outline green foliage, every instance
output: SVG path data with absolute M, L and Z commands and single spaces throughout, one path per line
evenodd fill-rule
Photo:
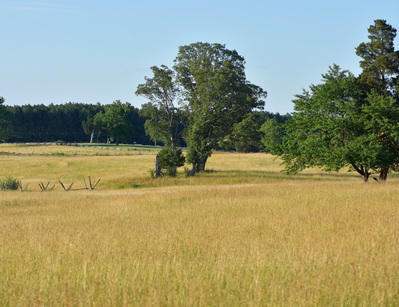
M 292 119 L 288 121 L 285 127 L 287 135 L 283 139 L 283 152 L 280 154 L 286 167 L 286 172 L 296 172 L 308 167 L 318 166 L 327 171 L 336 171 L 348 165 L 361 175 L 366 182 L 374 172 L 379 174 L 379 180 L 386 180 L 389 172 L 399 170 L 399 115 L 398 92 L 399 60 L 399 51 L 395 51 L 393 42 L 397 31 L 384 20 L 375 20 L 374 24 L 368 28 L 370 42 L 359 44 L 355 53 L 362 58 L 360 65 L 363 70 L 358 79 L 347 71 L 343 71 L 335 64 L 323 78 L 323 83 L 319 85 L 310 85 L 310 91 L 305 91 L 294 100 L 295 112 Z
M 2 111 L 0 105 L 0 115 L 3 112 L 4 117 L 0 117 L 6 121 L 5 130 L 3 130 L 7 142 L 54 142 L 58 140 L 62 140 L 68 143 L 75 143 L 88 142 L 87 134 L 91 134 L 89 126 L 86 134 L 82 123 L 90 124 L 90 118 L 94 118 L 97 113 L 104 112 L 104 105 L 98 104 L 69 103 L 58 105 L 51 104 L 47 106 L 41 105 L 3 106 Z M 142 144 L 151 144 L 149 138 L 145 135 L 144 126 L 145 119 L 138 115 L 138 109 L 130 106 L 129 112 L 125 118 L 127 124 L 131 126 L 130 137 L 124 141 L 131 143 L 136 142 Z M 96 132 L 96 142 L 104 142 L 107 136 L 101 136 Z
M 88 115 L 87 119 L 82 122 L 82 126 L 84 131 L 87 135 L 91 135 L 90 142 L 91 143 L 93 142 L 94 132 L 94 116 L 90 114 L 91 115 Z
M 165 147 L 167 148 L 162 149 L 158 154 L 163 175 L 174 177 L 177 175 L 177 168 L 183 166 L 185 163 L 185 158 L 183 154 L 181 149 L 178 149 L 170 147 Z
M 82 126 L 84 131 L 87 135 L 90 135 L 92 133 L 94 126 L 94 117 L 93 115 L 89 115 L 86 120 L 82 122 Z
M 397 30 L 387 23 L 386 20 L 375 20 L 374 25 L 371 25 L 368 30 L 370 42 L 362 43 L 356 48 L 356 54 L 362 58 L 360 65 L 363 70 L 359 77 L 359 82 L 368 90 L 372 89 L 382 94 L 390 94 L 397 98 L 398 98 L 398 89 L 399 85 L 398 81 L 399 71 L 399 51 L 395 51 L 394 46 L 394 40 L 396 36 Z
M 6 118 L 5 111 L 3 104 L 5 101 L 5 100 L 1 95 L 0 97 L 0 142 L 3 141 L 7 141 L 10 130 L 10 121 Z
M 309 92 L 304 91 L 303 95 L 297 95 L 295 101 L 295 112 L 292 119 L 285 124 L 286 134 L 283 139 L 283 153 L 280 154 L 286 167 L 286 172 L 293 173 L 309 167 L 320 167 L 327 171 L 337 171 L 347 165 L 356 171 L 367 181 L 372 172 L 378 172 L 382 180 L 386 180 L 387 170 L 395 168 L 399 161 L 399 106 L 395 104 L 393 98 L 381 95 L 376 92 L 370 93 L 364 103 L 359 103 L 363 101 L 356 78 L 347 71 L 342 71 L 336 64 L 327 74 L 323 75 L 323 83 L 319 85 L 312 85 Z
M 165 138 L 165 130 L 163 126 L 159 123 L 152 119 L 147 119 L 144 124 L 144 128 L 146 133 L 155 144 L 159 144 L 157 143 L 160 142 L 163 144 L 167 143 L 168 138 Z M 145 112 L 141 112 L 139 113 L 143 115 L 141 116 L 144 116 Z M 145 105 L 141 106 L 144 107 L 144 106 Z M 141 111 L 143 110 L 142 108 Z
M 136 94 L 146 98 L 150 101 L 143 105 L 140 111 L 140 115 L 149 118 L 145 123 L 145 128 L 146 134 L 150 136 L 151 140 L 155 142 L 161 142 L 167 146 L 175 147 L 179 145 L 179 141 L 181 134 L 182 112 L 178 109 L 176 101 L 179 90 L 174 79 L 174 72 L 166 66 L 163 65 L 159 68 L 155 66 L 151 68 L 154 74 L 153 78 L 145 78 L 146 82 L 147 83 L 138 85 L 136 92 Z
M 345 149 L 348 141 L 353 140 L 352 132 L 356 132 L 350 124 L 346 122 L 348 118 L 348 113 L 353 105 L 353 99 L 356 95 L 356 91 L 350 89 L 356 89 L 356 79 L 347 71 L 341 71 L 337 65 L 333 65 L 327 74 L 323 75 L 323 83 L 319 85 L 310 85 L 310 92 L 304 90 L 303 94 L 297 95 L 294 101 L 295 107 L 295 111 L 292 119 L 288 120 L 285 125 L 285 129 L 286 135 L 283 139 L 283 153 L 281 154 L 286 168 L 286 173 L 295 173 L 306 168 L 317 166 L 329 171 L 337 171 L 345 165 L 345 161 L 341 157 L 345 155 L 341 151 Z
M 265 151 L 277 155 L 283 153 L 281 148 L 283 135 L 283 129 L 282 124 L 279 124 L 276 119 L 270 118 L 261 126 L 260 131 L 262 133 L 261 140 Z
M 89 115 L 94 115 L 104 108 L 99 104 L 67 103 L 66 104 L 58 105 L 51 104 L 47 106 L 41 105 L 5 106 L 5 115 L 9 124 L 9 128 L 7 132 L 7 138 L 8 142 L 53 142 L 61 139 L 68 143 L 77 142 L 87 142 L 87 138 L 82 127 L 82 121 L 86 120 Z
M 104 112 L 100 112 L 96 114 L 93 121 L 94 129 L 100 133 L 101 135 L 105 136 L 117 144 L 124 141 L 128 142 L 131 138 L 133 132 L 133 128 L 131 124 L 127 122 L 127 117 L 132 110 L 130 103 L 123 103 L 118 100 L 109 105 L 104 106 Z
M 177 175 L 177 168 L 175 167 L 166 167 L 163 172 L 163 175 L 170 177 L 176 177 Z
M 161 168 L 165 168 L 169 166 L 180 167 L 184 165 L 185 163 L 185 158 L 183 154 L 181 149 L 178 149 L 170 147 L 163 148 L 158 154 L 161 164 Z
M 265 102 L 261 99 L 266 97 L 266 93 L 259 87 L 252 84 L 246 80 L 245 71 L 245 60 L 234 50 L 226 49 L 224 45 L 219 44 L 197 43 L 180 47 L 175 62 L 174 68 L 177 74 L 177 81 L 181 87 L 186 109 L 188 113 L 188 125 L 185 138 L 188 146 L 187 161 L 193 164 L 193 171 L 203 171 L 207 160 L 215 147 L 232 133 L 234 124 L 241 122 L 253 109 L 262 107 Z
M 0 189 L 1 191 L 12 190 L 17 190 L 19 187 L 19 182 L 18 180 L 13 178 L 9 176 L 4 179 L 0 179 Z
M 251 152 L 259 152 L 261 147 L 261 134 L 259 131 L 261 124 L 260 120 L 261 120 L 259 113 L 250 112 L 252 113 L 248 113 L 242 121 L 233 125 L 233 129 L 231 135 L 229 135 L 227 139 L 223 141 L 222 146 L 225 148 L 229 148 L 234 149 L 238 152 L 246 153 Z

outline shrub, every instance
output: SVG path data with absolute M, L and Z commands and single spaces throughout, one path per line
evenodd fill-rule
M 19 187 L 19 182 L 18 180 L 13 178 L 9 176 L 4 179 L 0 179 L 0 189 L 1 191 L 10 190 L 17 190 Z
M 170 147 L 166 147 L 159 152 L 158 155 L 162 172 L 162 174 L 167 176 L 174 177 L 177 175 L 177 168 L 183 166 L 185 163 L 185 158 L 183 154 L 181 149 L 178 149 Z
M 162 169 L 166 169 L 168 167 L 178 167 L 183 166 L 185 162 L 185 158 L 182 153 L 182 149 L 170 148 L 172 147 L 167 147 L 163 149 L 158 153 L 158 155 L 160 160 L 161 166 Z

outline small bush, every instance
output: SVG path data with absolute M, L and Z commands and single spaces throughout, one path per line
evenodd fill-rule
M 158 153 L 161 169 L 161 176 L 177 177 L 177 168 L 183 166 L 185 162 L 185 158 L 183 154 L 181 149 L 171 148 L 172 147 L 168 147 L 163 149 Z M 154 173 L 150 173 L 152 177 L 155 176 L 155 170 Z
M 185 163 L 185 158 L 183 154 L 181 149 L 171 148 L 172 147 L 168 147 L 161 150 L 158 155 L 160 160 L 161 166 L 162 169 L 166 169 L 169 167 L 173 167 L 177 168 L 183 166 Z
M 18 180 L 13 178 L 9 176 L 4 179 L 0 179 L 0 189 L 1 191 L 12 190 L 17 190 L 19 187 L 19 182 Z

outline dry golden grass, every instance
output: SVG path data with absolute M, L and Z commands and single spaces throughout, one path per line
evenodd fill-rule
M 0 153 L 6 153 L 18 155 L 45 155 L 68 156 L 84 156 L 88 155 L 95 156 L 122 156 L 131 155 L 152 154 L 156 147 L 138 145 L 134 146 L 122 145 L 118 146 L 112 145 L 95 145 L 88 144 L 83 146 L 79 145 L 54 145 L 50 143 L 48 144 L 29 144 L 0 144 Z
M 135 306 L 357 306 L 396 306 L 399 302 L 399 227 L 397 179 L 381 184 L 372 182 L 365 184 L 358 178 L 347 174 L 327 176 L 314 172 L 292 177 L 280 174 L 278 163 L 266 155 L 214 154 L 208 165 L 216 171 L 196 177 L 171 179 L 157 180 L 153 187 L 134 189 L 112 189 L 113 183 L 131 178 L 148 180 L 146 170 L 152 166 L 152 158 L 141 156 L 142 161 L 136 163 L 145 171 L 127 170 L 134 160 L 129 156 L 113 162 L 114 157 L 93 157 L 100 174 L 114 176 L 109 185 L 93 191 L 15 192 L 0 192 L 0 306 L 54 305 L 83 306 L 91 305 L 108 306 L 130 305 Z M 66 176 L 73 171 L 90 172 L 90 161 L 75 157 L 75 168 L 61 165 L 64 157 L 45 157 L 54 174 Z M 9 171 L 19 166 L 32 176 L 42 174 L 43 178 L 52 174 L 47 169 L 33 170 L 34 161 L 4 162 L 10 156 L 2 156 L 0 168 L 10 164 Z

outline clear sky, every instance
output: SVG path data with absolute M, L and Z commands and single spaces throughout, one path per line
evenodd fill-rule
M 138 107 L 146 101 L 134 94 L 138 84 L 143 83 L 145 76 L 152 77 L 150 67 L 164 64 L 172 68 L 179 46 L 197 42 L 222 43 L 229 49 L 234 49 L 245 58 L 247 79 L 267 91 L 266 111 L 284 113 L 293 111 L 292 98 L 313 83 L 319 83 L 322 74 L 326 72 L 329 66 L 335 63 L 357 75 L 360 71 L 355 49 L 361 42 L 367 42 L 367 28 L 377 19 L 386 19 L 388 23 L 399 30 L 399 0 L 337 0 L 333 1 L 313 0 L 195 0 L 0 0 L 0 35 L 1 39 L 0 64 L 0 96 L 4 96 L 6 105 L 42 104 L 74 102 L 109 104 L 118 99 Z M 399 49 L 398 37 L 394 46 Z

